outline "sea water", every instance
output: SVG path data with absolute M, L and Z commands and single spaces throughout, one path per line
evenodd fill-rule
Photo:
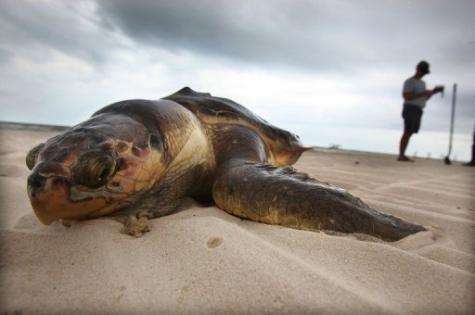
M 296 124 L 289 124 L 283 127 L 299 135 L 303 143 L 307 145 L 325 147 L 337 146 L 341 149 L 397 154 L 399 149 L 399 142 L 402 134 L 402 130 L 378 128 L 322 126 L 302 123 Z M 411 138 L 407 150 L 405 154 L 411 157 L 415 156 L 425 158 L 429 157 L 434 158 L 442 158 L 446 156 L 448 152 L 449 140 L 449 133 L 436 131 L 422 131 Z M 451 160 L 465 161 L 469 161 L 471 158 L 472 136 L 467 134 L 454 134 L 452 145 Z

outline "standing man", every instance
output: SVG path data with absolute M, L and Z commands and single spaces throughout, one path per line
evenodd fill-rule
M 404 130 L 400 142 L 398 161 L 412 162 L 413 160 L 409 159 L 405 154 L 406 149 L 410 138 L 413 134 L 418 132 L 420 127 L 422 113 L 428 99 L 435 94 L 443 91 L 444 87 L 442 86 L 437 86 L 431 90 L 427 90 L 425 82 L 421 78 L 430 72 L 429 67 L 429 63 L 425 61 L 420 61 L 416 67 L 416 73 L 405 81 L 403 87 L 403 94 L 404 102 L 402 116 L 404 120 Z

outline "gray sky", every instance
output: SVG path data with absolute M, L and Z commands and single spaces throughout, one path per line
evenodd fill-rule
M 85 119 L 98 108 L 118 100 L 133 98 L 161 98 L 185 86 L 236 100 L 277 125 L 291 129 L 297 125 L 339 127 L 401 129 L 401 83 L 413 73 L 415 64 L 422 59 L 430 61 L 432 73 L 424 79 L 430 87 L 440 83 L 447 86 L 444 99 L 437 95 L 430 101 L 423 119 L 423 131 L 447 131 L 449 122 L 451 85 L 456 81 L 459 85 L 456 131 L 470 136 L 475 119 L 475 1 L 277 1 L 180 1 L 113 0 L 107 1 L 34 1 L 0 0 L 0 120 L 63 124 L 75 124 Z

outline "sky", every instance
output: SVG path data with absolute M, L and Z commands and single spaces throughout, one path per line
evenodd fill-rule
M 51 124 L 74 125 L 86 119 L 99 108 L 117 101 L 134 98 L 159 99 L 187 86 L 195 90 L 233 99 L 272 123 L 300 134 L 306 144 L 324 146 L 335 143 L 347 148 L 387 152 L 395 152 L 402 128 L 402 82 L 413 74 L 418 61 L 425 59 L 431 63 L 431 74 L 424 78 L 429 88 L 439 84 L 446 85 L 444 96 L 436 95 L 429 101 L 423 117 L 419 151 L 435 156 L 446 150 L 453 83 L 458 84 L 455 130 L 457 148 L 461 148 L 460 156 L 467 157 L 475 120 L 475 1 L 404 1 L 400 0 L 360 1 L 301 1 L 297 0 L 223 1 L 180 0 L 172 1 L 125 0 L 83 1 L 44 1 L 0 0 L 0 120 Z M 431 137 L 439 139 L 430 149 Z

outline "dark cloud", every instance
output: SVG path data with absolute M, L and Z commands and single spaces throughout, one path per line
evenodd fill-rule
M 444 63 L 461 69 L 474 65 L 475 43 L 475 1 L 468 1 L 412 1 L 408 2 L 380 1 L 286 1 L 280 0 L 266 1 L 182 0 L 178 1 L 158 0 L 105 0 L 74 2 L 47 2 L 4 0 L 0 2 L 0 48 L 11 54 L 23 50 L 41 60 L 47 58 L 50 52 L 44 46 L 94 64 L 105 63 L 122 44 L 112 35 L 122 32 L 135 41 L 150 47 L 158 47 L 175 53 L 185 51 L 214 58 L 225 58 L 232 61 L 242 61 L 265 67 L 296 67 L 301 71 L 307 71 L 319 74 L 355 72 L 373 68 L 390 67 L 397 68 L 424 58 L 439 64 Z
M 284 66 L 296 66 L 304 70 L 319 71 L 337 71 L 357 69 L 358 67 L 379 66 L 384 63 L 403 64 L 423 58 L 430 58 L 439 61 L 450 57 L 455 64 L 473 61 L 473 45 L 467 44 L 475 39 L 474 22 L 475 2 L 471 1 L 417 1 L 413 2 L 373 1 L 341 2 L 311 1 L 208 1 L 99 0 L 98 13 L 105 24 L 115 25 L 132 38 L 148 45 L 156 45 L 172 51 L 188 50 L 207 55 L 230 58 L 260 64 L 268 64 Z
M 156 46 L 173 51 L 187 50 L 216 57 L 222 57 L 259 64 L 290 65 L 306 68 L 338 68 L 342 54 L 347 60 L 357 61 L 358 57 L 344 51 L 343 43 L 336 41 L 330 45 L 331 36 L 327 35 L 324 29 L 318 27 L 318 23 L 309 23 L 310 18 L 322 21 L 326 19 L 324 10 L 315 10 L 313 16 L 309 15 L 296 20 L 295 14 L 306 12 L 302 4 L 259 2 L 205 1 L 133 1 L 99 1 L 98 13 L 106 23 L 116 25 L 132 38 L 148 45 Z

